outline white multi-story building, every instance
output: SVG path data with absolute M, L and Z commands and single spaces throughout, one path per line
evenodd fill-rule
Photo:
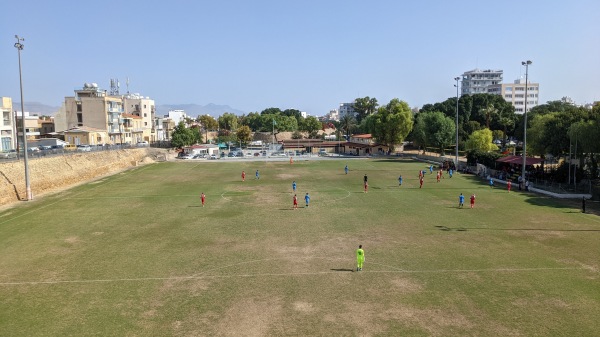
M 325 118 L 323 119 L 328 120 L 335 121 L 339 121 L 339 113 L 338 109 L 331 109 L 328 114 L 324 116 Z
M 475 69 L 474 70 L 468 71 L 462 74 L 461 91 L 463 95 L 471 95 L 481 93 L 488 93 L 487 87 L 493 85 L 502 83 L 503 77 L 503 70 L 493 70 L 489 69 L 485 70 Z
M 0 116 L 3 118 L 0 121 L 0 151 L 8 151 L 16 148 L 16 132 L 12 107 L 12 99 L 9 97 L 0 97 Z
M 340 119 L 346 115 L 349 115 L 353 117 L 356 117 L 356 112 L 354 108 L 354 103 L 340 103 L 339 110 L 339 117 Z
M 180 122 L 185 122 L 185 120 L 187 116 L 184 110 L 170 110 L 167 115 L 164 115 L 165 119 L 170 119 L 176 125 Z
M 515 112 L 519 114 L 523 114 L 525 110 L 525 102 L 527 99 L 527 112 L 539 104 L 539 83 L 529 83 L 527 87 L 527 95 L 526 92 L 525 79 L 517 79 L 512 84 L 504 83 L 496 84 L 488 86 L 487 93 L 501 95 L 504 99 L 515 107 Z

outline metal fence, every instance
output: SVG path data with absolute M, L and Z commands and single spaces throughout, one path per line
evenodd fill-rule
M 118 144 L 116 145 L 91 146 L 72 148 L 55 148 L 39 150 L 32 150 L 28 151 L 28 159 L 35 159 L 47 157 L 70 155 L 103 151 L 111 151 L 127 149 L 140 148 L 140 146 L 125 144 Z M 6 162 L 23 160 L 23 152 L 10 152 L 10 156 L 6 151 L 0 157 L 0 162 Z

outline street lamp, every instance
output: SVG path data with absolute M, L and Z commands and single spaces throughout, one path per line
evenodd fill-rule
M 526 68 L 525 95 L 524 116 L 524 135 L 523 142 L 522 175 L 522 183 L 525 184 L 526 176 L 525 177 L 526 171 L 526 156 L 527 134 L 527 112 L 528 90 L 528 66 L 532 64 L 532 61 L 529 60 L 521 62 Z
M 460 77 L 455 77 L 454 79 L 456 82 L 455 86 L 457 91 L 456 98 L 456 145 L 455 160 L 455 164 L 457 170 L 458 168 L 458 151 L 459 133 L 458 128 L 459 130 L 458 121 L 458 112 L 459 92 L 459 83 Z
M 26 201 L 33 200 L 29 176 L 27 142 L 26 135 L 25 114 L 24 110 L 23 87 L 22 82 L 21 59 L 21 51 L 24 47 L 21 41 L 24 41 L 24 38 L 20 38 L 18 35 L 14 35 L 17 41 L 14 45 L 18 52 L 19 67 L 20 89 L 21 104 L 22 118 L 23 142 L 24 162 L 25 171 L 26 193 Z

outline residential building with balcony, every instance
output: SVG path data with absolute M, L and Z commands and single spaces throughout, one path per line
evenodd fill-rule
M 535 83 L 529 82 L 527 86 L 527 95 L 526 90 L 525 79 L 520 79 L 514 80 L 514 83 L 503 83 L 491 85 L 488 87 L 487 92 L 491 94 L 501 95 L 504 99 L 515 107 L 515 113 L 522 114 L 525 112 L 525 101 L 527 101 L 527 112 L 539 104 L 539 83 Z
M 158 137 L 155 125 L 156 112 L 154 100 L 150 99 L 149 97 L 145 97 L 139 94 L 128 94 L 123 97 L 124 114 L 141 117 L 141 123 L 138 127 L 142 129 L 142 134 L 136 133 L 134 136 L 135 142 L 142 141 L 155 142 L 153 141 L 162 140 Z
M 109 96 L 106 90 L 102 90 L 94 83 L 85 83 L 82 89 L 75 89 L 75 96 L 71 97 L 65 97 L 64 108 L 65 112 L 64 116 L 59 116 L 65 119 L 65 123 L 56 123 L 56 125 L 64 125 L 67 129 L 71 129 L 79 127 L 86 127 L 101 130 L 106 130 L 108 137 L 107 143 L 117 144 L 124 143 L 127 137 L 123 129 L 123 125 L 124 121 L 122 117 L 124 110 L 121 96 Z M 54 118 L 59 118 L 58 114 Z
M 25 120 L 25 128 L 26 136 L 27 140 L 35 140 L 40 138 L 41 132 L 41 121 L 37 115 L 33 115 L 26 111 L 24 114 Z M 18 110 L 15 115 L 15 119 L 17 139 L 17 144 L 19 141 L 19 137 L 22 137 L 23 133 L 23 114 Z
M 14 122 L 14 114 L 12 108 L 12 99 L 9 97 L 0 97 L 0 115 L 2 118 L 0 121 L 0 151 L 8 151 L 16 148 L 17 144 L 16 143 L 16 126 Z
M 485 70 L 475 69 L 474 70 L 468 71 L 462 74 L 461 89 L 462 95 L 471 95 L 481 93 L 487 93 L 488 86 L 494 85 L 502 83 L 503 77 L 503 70 L 493 70 L 489 69 Z

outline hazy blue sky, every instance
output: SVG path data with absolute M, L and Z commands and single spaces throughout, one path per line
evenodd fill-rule
M 21 0 L 2 2 L 0 26 L 0 96 L 9 96 L 19 102 L 18 62 L 14 34 L 25 38 L 22 56 L 25 101 L 58 106 L 86 82 L 94 82 L 108 90 L 110 78 L 119 78 L 124 93 L 126 77 L 130 78 L 130 91 L 152 97 L 158 104 L 226 104 L 246 112 L 263 110 L 268 107 L 295 108 L 316 115 L 323 115 L 343 102 L 353 101 L 357 97 L 370 96 L 385 104 L 396 96 L 414 107 L 445 100 L 456 95 L 453 78 L 473 68 L 504 70 L 504 82 L 511 82 L 525 73 L 520 61 L 533 60 L 529 70 L 530 81 L 540 83 L 540 102 L 571 96 L 578 104 L 600 99 L 600 0 L 460 1 L 441 0 L 405 1 L 304 0 L 208 1 L 45 1 Z

